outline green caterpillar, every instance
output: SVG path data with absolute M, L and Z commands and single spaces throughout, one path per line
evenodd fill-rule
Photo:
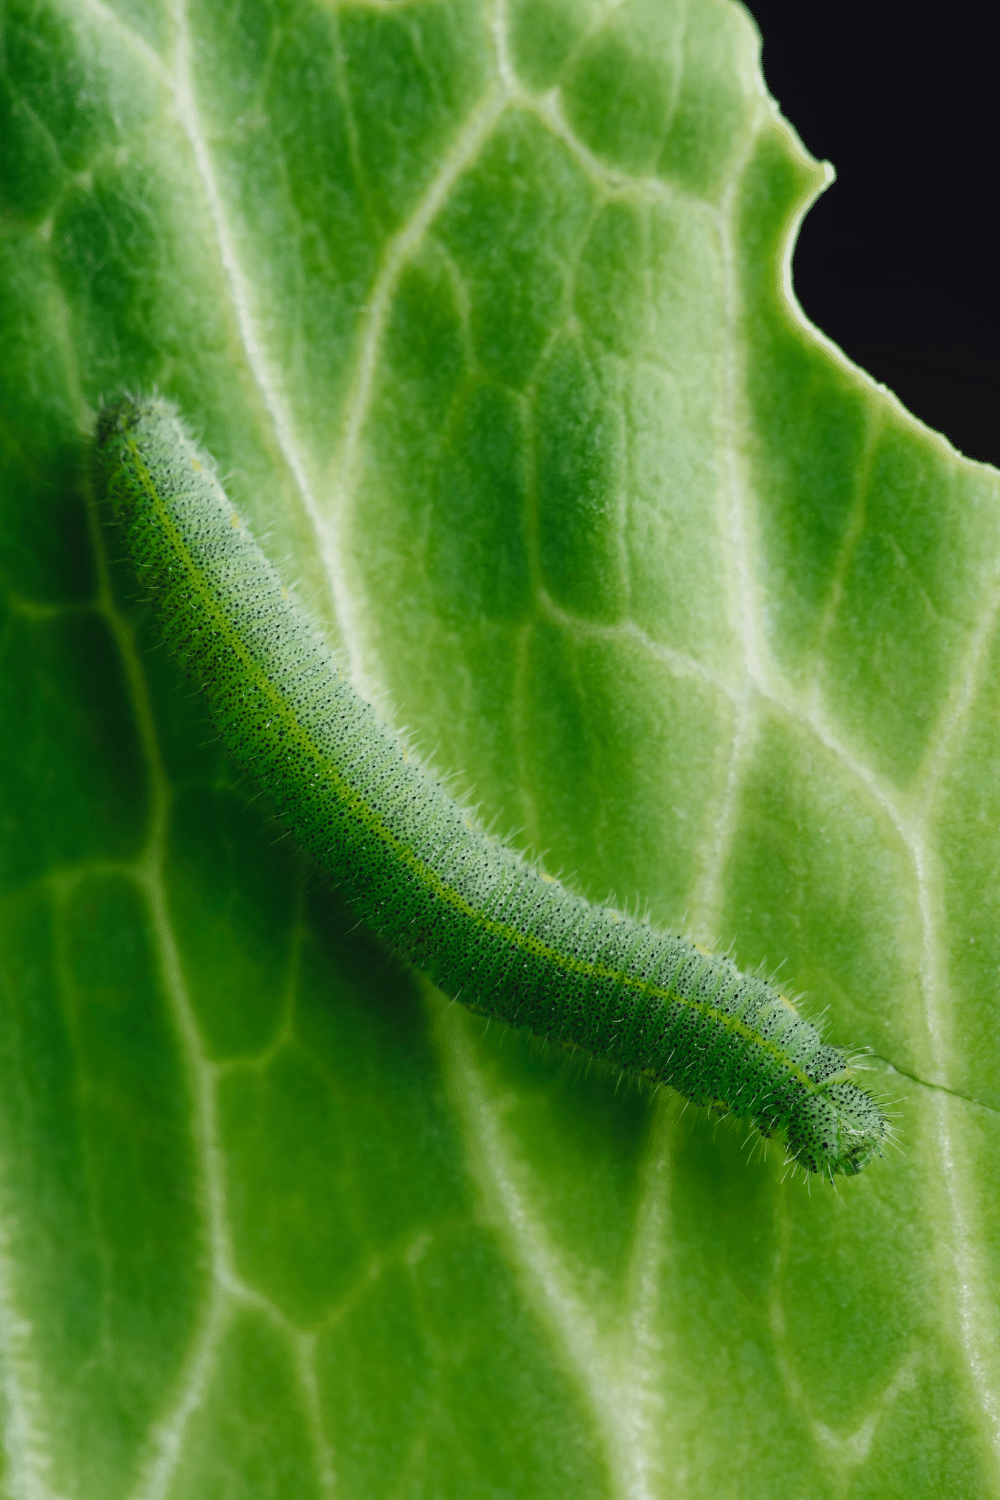
M 96 439 L 107 466 L 109 494 L 139 578 L 155 603 L 167 645 L 203 692 L 224 742 L 270 796 L 288 827 L 343 886 L 356 913 L 449 994 L 478 1011 L 669 1085 L 694 1103 L 749 1120 L 765 1136 L 783 1136 L 791 1160 L 825 1177 L 858 1173 L 881 1150 L 891 1130 L 878 1104 L 854 1081 L 848 1061 L 764 979 L 741 973 L 730 959 L 578 897 L 510 849 L 488 838 L 407 752 L 346 679 L 288 593 L 223 492 L 209 457 L 188 437 L 172 406 L 161 400 L 124 397 L 100 411 Z

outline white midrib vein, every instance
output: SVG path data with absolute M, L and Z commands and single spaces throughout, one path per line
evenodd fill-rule
M 600 1434 L 610 1481 L 617 1500 L 655 1500 L 648 1481 L 659 1468 L 657 1439 L 648 1411 L 658 1406 L 658 1344 L 650 1326 L 657 1293 L 656 1267 L 662 1254 L 661 1211 L 663 1153 L 657 1153 L 648 1188 L 636 1216 L 644 1231 L 637 1238 L 631 1281 L 638 1295 L 621 1336 L 611 1340 L 602 1335 L 584 1296 L 577 1290 L 529 1192 L 526 1173 L 503 1128 L 500 1110 L 460 1029 L 454 1026 L 428 980 L 422 980 L 452 1099 L 470 1142 L 467 1167 L 478 1186 L 486 1215 L 520 1273 L 528 1299 L 551 1337 L 554 1355 L 577 1386 Z
M 350 594 L 344 574 L 342 551 L 324 518 L 310 481 L 306 464 L 295 436 L 293 420 L 279 392 L 253 316 L 251 286 L 243 270 L 228 221 L 205 134 L 195 92 L 186 0 L 174 0 L 172 12 L 175 29 L 175 62 L 172 88 L 177 116 L 189 142 L 214 229 L 220 259 L 247 362 L 269 418 L 279 449 L 291 474 L 310 524 L 330 585 L 330 606 L 341 638 L 352 661 L 356 651 L 356 627 L 351 613 Z
M 176 117 L 187 139 L 214 232 L 223 281 L 228 293 L 243 353 L 281 455 L 311 527 L 317 551 L 322 560 L 329 587 L 329 610 L 349 656 L 356 654 L 356 632 L 351 614 L 351 598 L 342 567 L 342 552 L 321 513 L 290 413 L 279 391 L 267 353 L 258 334 L 250 282 L 243 269 L 226 212 L 197 102 L 192 65 L 192 48 L 186 0 L 172 0 L 171 13 L 175 37 L 173 69 L 167 69 L 157 52 L 102 0 L 62 0 L 68 12 L 83 11 L 104 27 L 115 30 L 127 47 L 170 95 Z

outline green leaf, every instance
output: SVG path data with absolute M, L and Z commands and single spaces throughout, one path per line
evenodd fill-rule
M 997 1182 L 1000 803 L 998 481 L 926 430 L 804 321 L 787 270 L 798 220 L 827 179 L 763 92 L 753 23 L 725 0 L 368 1 L 352 4 L 10 0 L 1 55 L 3 505 L 0 511 L 0 1321 L 3 1494 L 14 1500 L 472 1496 L 907 1497 L 1000 1494 Z M 178 401 L 219 461 L 234 496 L 368 693 L 495 822 L 591 898 L 615 897 L 782 973 L 839 1044 L 873 1049 L 872 1086 L 898 1101 L 901 1151 L 838 1190 L 807 1191 L 736 1132 L 450 1005 L 377 948 L 221 753 L 106 537 L 88 437 L 100 397 L 155 386 Z

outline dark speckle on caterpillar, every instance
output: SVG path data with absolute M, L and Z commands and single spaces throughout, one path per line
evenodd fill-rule
M 407 756 L 400 742 L 347 681 L 226 498 L 210 458 L 190 439 L 172 407 L 158 399 L 124 398 L 101 410 L 96 437 L 107 468 L 109 496 L 141 582 L 155 604 L 166 644 L 202 691 L 224 742 L 273 800 L 287 826 L 340 883 L 357 914 L 448 993 L 477 1011 L 667 1084 L 692 1102 L 750 1121 L 763 1135 L 784 1138 L 790 1160 L 826 1178 L 859 1172 L 883 1148 L 891 1130 L 877 1102 L 857 1084 L 848 1061 L 763 978 L 741 973 L 730 959 L 576 896 L 519 855 L 481 833 L 438 783 Z

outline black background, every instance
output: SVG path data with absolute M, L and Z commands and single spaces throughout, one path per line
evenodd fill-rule
M 991 8 L 985 5 L 913 8 L 892 0 L 868 4 L 817 4 L 807 0 L 750 0 L 749 7 L 764 37 L 763 64 L 768 87 L 814 157 L 832 161 L 838 179 L 810 210 L 803 225 L 792 265 L 797 294 L 809 317 L 875 378 L 886 383 L 910 410 L 971 457 L 1000 464 L 998 349 L 997 155 L 1000 78 L 992 37 Z

